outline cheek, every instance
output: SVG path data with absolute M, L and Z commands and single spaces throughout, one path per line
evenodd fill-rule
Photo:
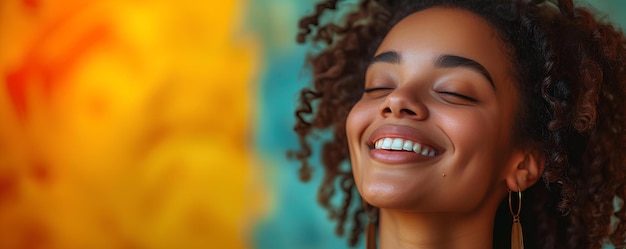
M 371 122 L 373 115 L 366 104 L 360 101 L 355 104 L 355 105 L 351 110 L 348 115 L 346 123 L 346 132 L 349 145 L 352 151 L 353 146 L 358 146 L 363 133 L 368 124 Z
M 348 115 L 346 123 L 346 132 L 349 149 L 350 158 L 350 162 L 352 166 L 353 174 L 358 188 L 360 188 L 362 167 L 361 166 L 362 162 L 361 146 L 364 142 L 362 139 L 365 131 L 373 118 L 374 114 L 369 111 L 369 107 L 360 101 L 359 100 L 351 110 Z
M 489 143 L 496 136 L 496 123 L 493 117 L 485 112 L 470 110 L 456 110 L 452 111 L 448 111 L 447 114 L 440 117 L 442 121 L 440 122 L 441 128 L 452 141 L 455 150 L 466 150 Z
M 476 179 L 482 179 L 478 181 L 488 185 L 481 186 L 486 187 L 501 178 L 501 172 L 512 149 L 510 145 L 510 134 L 509 122 L 505 122 L 505 116 L 497 109 L 492 110 L 488 109 L 481 111 L 467 111 L 452 113 L 448 113 L 442 120 L 441 125 L 447 136 L 449 136 L 454 146 L 454 156 L 450 158 L 448 171 L 453 175 L 458 175 L 463 177 L 457 181 L 465 183 L 460 185 L 469 186 L 477 183 Z
M 449 165 L 453 167 L 446 170 L 454 171 L 467 176 L 476 174 L 480 174 L 489 168 L 490 171 L 497 172 L 508 152 L 510 150 L 508 140 L 506 124 L 501 120 L 502 116 L 496 111 L 489 110 L 485 111 L 466 110 L 464 111 L 456 111 L 441 117 L 441 128 L 450 139 L 453 145 L 453 156 Z
M 452 155 L 441 164 L 447 176 L 446 180 L 453 180 L 453 184 L 445 185 L 449 192 L 465 193 L 444 201 L 451 200 L 450 205 L 456 202 L 462 202 L 465 208 L 473 208 L 480 205 L 490 193 L 491 189 L 501 180 L 501 172 L 506 146 L 500 143 L 501 137 L 501 123 L 498 115 L 488 112 L 469 110 L 449 112 L 446 116 L 442 116 L 440 124 L 442 129 L 450 139 L 453 145 Z M 471 189 L 471 194 L 467 194 L 467 189 Z

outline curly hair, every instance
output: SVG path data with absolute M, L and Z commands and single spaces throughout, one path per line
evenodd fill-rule
M 364 221 L 369 218 L 358 196 L 351 171 L 345 164 L 349 163 L 349 154 L 345 130 L 346 119 L 350 110 L 362 95 L 366 68 L 382 39 L 395 23 L 412 13 L 435 6 L 465 9 L 483 17 L 498 31 L 499 37 L 506 45 L 520 98 L 516 115 L 515 140 L 520 146 L 532 147 L 543 152 L 546 159 L 546 166 L 541 180 L 527 191 L 522 217 L 528 248 L 601 248 L 607 237 L 616 248 L 626 248 L 626 209 L 622 206 L 626 197 L 626 40 L 622 32 L 609 23 L 597 19 L 590 10 L 574 5 L 573 0 L 466 0 L 361 0 L 340 22 L 334 22 L 327 15 L 335 13 L 340 5 L 339 0 L 328 0 L 317 5 L 314 13 L 300 20 L 297 42 L 310 44 L 318 49 L 310 54 L 307 60 L 312 71 L 312 85 L 300 91 L 300 101 L 295 113 L 297 120 L 294 130 L 299 137 L 301 148 L 290 152 L 290 156 L 301 162 L 300 176 L 303 181 L 310 179 L 312 168 L 309 162 L 315 147 L 320 145 L 324 175 L 318 194 L 318 200 L 337 223 L 336 234 L 343 235 L 350 222 L 349 244 L 355 246 L 364 230 Z M 498 210 L 494 227 L 494 248 L 506 247 L 506 229 L 511 220 L 499 217 L 508 214 L 507 206 L 503 201 Z M 333 136 L 330 140 L 319 143 L 312 140 L 317 131 L 331 131 Z M 343 194 L 342 203 L 330 202 L 338 191 Z

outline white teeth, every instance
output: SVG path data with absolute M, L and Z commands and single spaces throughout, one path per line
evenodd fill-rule
M 403 145 L 404 141 L 401 139 L 393 139 L 392 146 L 391 144 L 391 149 L 396 150 L 401 150 L 403 149 Z
M 383 138 L 375 141 L 375 149 L 396 150 L 412 151 L 421 155 L 426 156 L 434 157 L 436 154 L 435 150 L 412 141 L 399 138 Z
M 392 141 L 392 139 L 390 138 L 385 138 L 383 141 L 382 145 L 381 146 L 382 149 L 391 149 Z
M 413 142 L 407 140 L 405 141 L 404 142 L 403 147 L 402 149 L 406 151 L 412 151 L 413 146 Z
M 417 153 L 421 152 L 421 144 L 417 143 L 415 143 L 412 149 L 415 153 Z

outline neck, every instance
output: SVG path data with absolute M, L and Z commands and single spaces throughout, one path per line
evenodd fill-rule
M 451 248 L 479 249 L 492 248 L 493 226 L 494 218 L 492 213 L 483 211 L 476 214 L 460 215 L 445 213 L 422 213 L 401 211 L 397 210 L 380 209 L 380 249 L 387 249 L 395 248 L 404 249 L 446 249 Z

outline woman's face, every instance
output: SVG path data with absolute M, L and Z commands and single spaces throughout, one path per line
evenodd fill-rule
M 506 190 L 504 165 L 508 164 L 513 153 L 512 130 L 517 100 L 510 64 L 505 52 L 505 46 L 499 39 L 496 31 L 482 18 L 465 10 L 445 8 L 430 8 L 410 15 L 395 25 L 382 42 L 366 72 L 365 93 L 350 112 L 347 121 L 347 134 L 354 177 L 359 191 L 365 200 L 376 207 L 431 212 L 472 211 L 489 201 L 497 203 Z

